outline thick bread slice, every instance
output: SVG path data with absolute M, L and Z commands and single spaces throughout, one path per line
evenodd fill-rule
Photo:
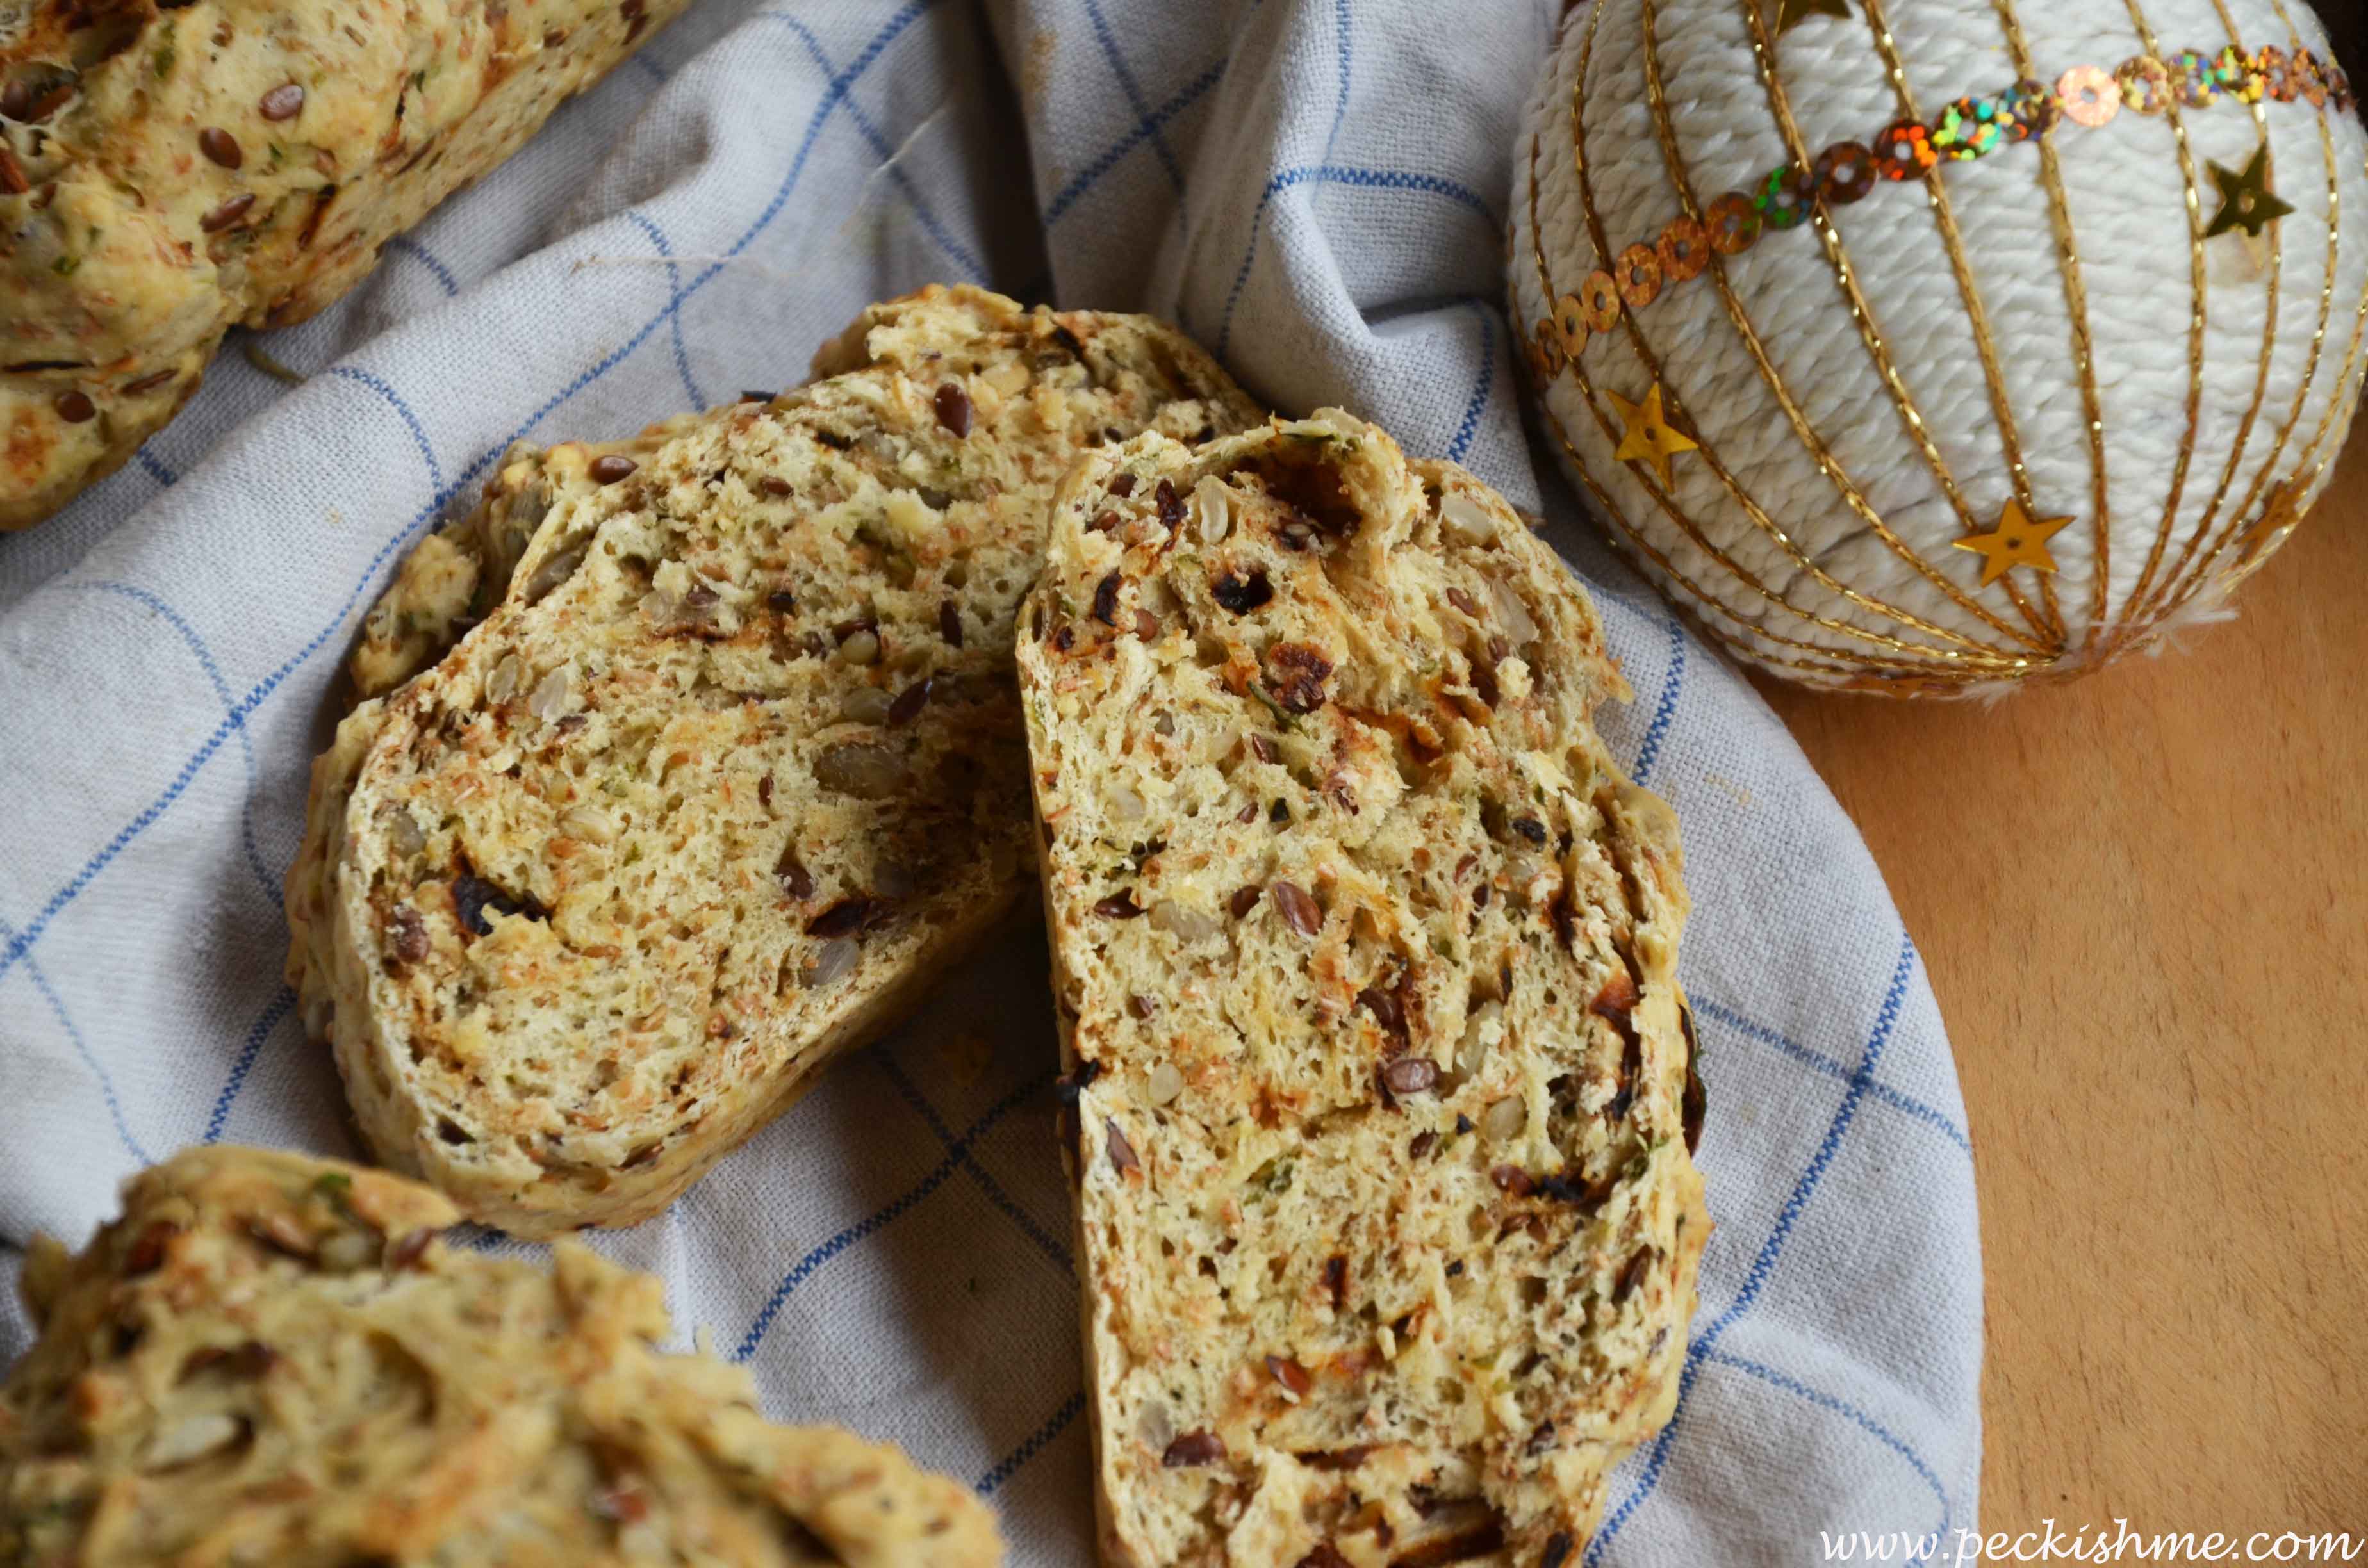
M 348 1568 L 355 1563 L 470 1568 L 700 1563 L 752 1568 L 795 1564 L 985 1565 L 1000 1559 L 993 1519 L 966 1489 L 835 1427 L 776 1427 L 757 1415 L 747 1374 L 703 1356 L 666 1356 L 654 1346 L 669 1333 L 660 1284 L 563 1242 L 550 1269 L 449 1248 L 435 1233 L 458 1216 L 438 1194 L 387 1174 L 283 1153 L 211 1147 L 182 1153 L 127 1184 L 124 1211 L 78 1256 L 37 1237 L 22 1278 L 41 1337 L 0 1386 L 0 1562 L 104 1568 L 252 1563 L 281 1568 Z
M 816 362 L 828 380 L 660 427 L 635 444 L 513 456 L 482 520 L 457 530 L 452 559 L 504 588 L 485 619 L 436 667 L 348 718 L 315 769 L 305 843 L 290 875 L 290 971 L 310 1031 L 331 1040 L 359 1124 L 381 1159 L 441 1188 L 471 1217 L 528 1236 L 646 1219 L 789 1103 L 830 1053 L 878 1032 L 1007 913 L 1028 874 L 1024 752 L 1010 663 L 1017 604 L 1038 573 L 1051 491 L 1085 444 L 1158 427 L 1193 438 L 1240 428 L 1258 416 L 1212 361 L 1146 318 L 1031 311 L 977 290 L 935 290 L 874 309 Z M 518 493 L 548 498 L 512 570 Z M 420 612 L 421 650 L 450 635 L 450 594 Z M 418 651 L 388 642 L 390 668 Z
M 1691 1153 L 1701 1105 L 1674 960 L 1687 905 L 1673 815 L 1622 776 L 1589 723 L 1599 700 L 1627 696 L 1578 585 L 1501 499 L 1452 464 L 1407 461 L 1378 428 L 1329 412 L 1190 449 L 1153 436 L 1088 455 L 1064 482 L 1019 653 L 1080 1175 L 1079 1240 L 1104 1557 L 1114 1564 L 1573 1563 L 1600 1515 L 1606 1470 L 1671 1414 L 1708 1221 Z
M 228 328 L 298 323 L 339 298 L 373 268 L 385 244 L 518 149 L 563 101 L 595 84 L 688 0 L 407 0 L 404 5 L 328 5 L 320 0 L 164 0 L 0 6 L 0 295 L 10 302 L 0 365 L 0 531 L 34 524 L 121 463 L 194 392 Z

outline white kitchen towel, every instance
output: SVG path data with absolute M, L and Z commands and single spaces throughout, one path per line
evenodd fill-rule
M 1500 291 L 1514 124 L 1557 18 L 1554 0 L 1438 7 L 1422 0 L 701 0 L 507 165 L 389 247 L 375 276 L 313 323 L 233 343 L 185 415 L 63 515 L 0 549 L 0 1239 L 85 1236 L 139 1164 L 208 1139 L 355 1152 L 331 1064 L 292 1017 L 279 894 L 345 649 L 401 551 L 470 497 L 510 440 L 616 437 L 666 414 L 786 384 L 864 302 L 936 279 L 972 279 L 1064 305 L 1147 309 L 1177 319 L 1280 409 L 1338 403 L 1383 422 L 1411 453 L 1453 457 L 1552 519 L 1553 535 L 1591 583 L 1637 700 L 1604 720 L 1615 754 L 1679 811 L 1695 907 L 1680 966 L 1702 1034 L 1710 1108 L 1701 1153 L 1715 1221 L 1678 1418 L 1620 1471 L 1591 1563 L 1816 1562 L 1819 1530 L 1957 1531 L 1976 1514 L 1981 1281 L 1970 1147 L 1948 1048 L 1918 958 L 1859 837 L 1754 692 L 1611 560 L 1527 441 Z M 666 1279 L 677 1316 L 753 1367 L 773 1415 L 844 1421 L 974 1483 L 998 1507 L 1020 1563 L 1071 1564 L 1090 1554 L 1090 1505 L 1065 1190 L 1049 1133 L 1054 1049 L 1041 934 L 1020 928 L 882 1047 L 854 1057 L 664 1218 L 598 1244 Z M 0 1311 L 0 1353 L 26 1340 L 15 1309 Z

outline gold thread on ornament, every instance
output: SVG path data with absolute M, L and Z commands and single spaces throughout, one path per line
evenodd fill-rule
M 1599 0 L 1582 37 L 1570 100 L 1570 128 L 1573 173 L 1581 211 L 1598 255 L 1608 250 L 1604 225 L 1595 206 L 1586 156 L 1582 88 L 1600 19 L 1602 0 Z M 1704 463 L 1756 527 L 1782 548 L 1816 581 L 1856 603 L 1866 603 L 1865 596 L 1839 583 L 1802 550 L 1748 494 L 1712 449 L 1702 449 Z M 1824 620 L 1802 611 L 1746 572 L 1722 551 L 1711 548 L 1692 520 L 1665 503 L 1664 507 L 1686 532 L 1739 578 L 1769 600 L 1807 619 Z M 1640 361 L 1656 382 L 1663 379 L 1662 368 L 1633 315 L 1623 315 L 1629 342 Z M 1908 619 L 1887 607 L 1882 607 L 1896 619 Z
M 1627 519 L 1605 486 L 1595 477 L 1562 420 L 1543 397 L 1538 405 L 1578 479 L 1600 515 L 1612 525 L 1615 533 L 1607 540 L 1617 551 L 1632 548 L 1691 598 L 1692 604 L 1732 620 L 1737 631 L 1731 633 L 1696 615 L 1695 628 L 1741 655 L 1785 667 L 1840 676 L 1853 673 L 1852 666 L 1819 663 L 1770 653 L 1746 639 L 1757 639 L 1768 644 L 1854 659 L 1865 666 L 1922 670 L 1947 668 L 1883 655 L 1832 649 L 1773 632 L 1747 620 L 1690 576 L 1647 540 Z M 1863 631 L 1835 622 L 1830 629 L 1842 633 L 1864 636 Z M 1574 366 L 1583 401 L 1591 399 L 1591 393 Z M 1977 678 L 2000 678 L 1998 674 L 1982 674 Z
M 2264 138 L 2242 171 L 2232 170 L 2215 162 L 2206 162 L 2219 193 L 2220 207 L 2203 233 L 2207 239 L 2239 229 L 2248 236 L 2260 236 L 2265 226 L 2295 210 L 2269 189 L 2267 163 L 2270 148 Z
M 2265 402 L 2281 312 L 2282 242 L 2279 229 L 2271 228 L 2267 235 L 2262 339 L 2252 395 L 2237 427 L 2223 470 L 2196 529 L 2157 586 L 2157 600 L 2167 599 L 2186 579 L 2198 545 L 2211 536 L 2214 521 L 2221 516 Z M 2268 143 L 2268 120 L 2258 79 L 2242 64 L 2247 56 L 2240 33 L 2225 0 L 2212 1 L 2231 42 L 2221 57 L 2225 67 L 2233 58 L 2239 84 L 2234 95 L 2248 104 L 2264 148 Z M 2150 608 L 2134 597 L 2118 614 L 2108 651 L 2117 651 Z
M 1746 620 L 1663 554 L 1629 522 L 1603 484 L 1597 480 L 1558 415 L 1543 398 L 1539 408 L 1584 489 L 1613 530 L 1606 539 L 1616 554 L 1633 550 L 1688 596 L 1694 629 L 1741 658 L 1816 675 L 1849 677 L 1861 675 L 1867 668 L 1930 674 L 1953 687 L 2026 675 L 2028 669 L 1931 665 L 1897 656 L 1838 650 L 1783 635 Z M 1827 654 L 1828 660 L 1804 659 L 1769 652 L 1770 645 Z M 1832 622 L 1830 630 L 1865 638 L 1864 630 Z M 1701 615 L 1700 610 L 1709 610 L 1733 623 L 1733 631 Z M 1573 369 L 1584 402 L 1590 396 L 1582 376 Z M 1831 658 L 1850 658 L 1852 665 L 1827 663 Z M 1537 249 L 1536 230 L 1532 224 L 1533 249 Z M 1537 265 L 1543 270 L 1542 251 Z
M 2186 579 L 2152 617 L 2131 629 L 2125 642 L 2143 641 L 2196 591 L 2234 539 L 2301 423 L 2324 350 L 2327 328 L 2333 316 L 2333 296 L 2340 261 L 2340 169 L 2330 129 L 2323 116 L 2319 120 L 2320 143 L 2328 187 L 2328 264 L 2321 281 L 2319 308 L 2308 348 L 2305 370 L 2284 424 L 2281 426 L 2269 455 L 2256 470 L 2243 499 L 2230 513 L 2221 537 L 2195 562 Z M 2309 466 L 2340 411 L 2357 404 L 2360 391 L 2353 378 L 2368 328 L 2368 291 L 2363 292 L 2337 382 L 2317 427 L 2305 448 L 2297 467 Z M 2302 49 L 2303 40 L 2282 0 L 2271 0 L 2293 46 Z M 2335 455 L 2329 448 L 2302 487 L 2306 492 Z M 2249 567 L 2223 574 L 2230 583 L 2256 570 L 2265 556 L 2257 556 Z M 2351 388 L 2348 404 L 2344 388 Z
M 2291 480 L 2272 485 L 2264 513 L 2244 534 L 2241 540 L 2238 565 L 2248 564 L 2260 555 L 2274 536 L 2299 522 L 2297 505 L 2300 492 Z
M 1857 283 L 1839 234 L 1821 211 L 1813 210 L 1812 220 L 1826 248 L 1839 290 L 1865 348 L 1883 379 L 1912 441 L 1917 446 L 1967 535 L 1979 533 L 1981 528 L 1891 358 L 1887 345 Z M 1775 72 L 1770 43 L 1756 11 L 1746 11 L 1750 44 L 1770 107 L 1786 147 L 1795 163 L 1805 160 L 1805 145 L 1783 87 Z M 2051 656 L 2062 649 L 2062 637 L 2042 623 L 2010 585 L 2010 594 L 2036 636 L 2038 648 Z
M 1979 651 L 1967 656 L 1935 649 L 1801 608 L 1774 592 L 1717 546 L 1644 474 L 1636 475 L 1639 485 L 1684 537 L 1730 574 L 1736 584 L 1782 613 L 1847 639 L 1900 652 L 1899 655 L 1850 654 L 1869 662 L 1905 662 L 1904 656 L 1928 655 L 1943 659 L 1998 656 L 1959 634 L 1918 621 L 1831 579 L 1739 492 L 1709 453 L 1704 455 L 1757 525 L 1767 530 L 1811 575 L 1851 601 Z M 1633 546 L 1695 599 L 1759 641 L 1830 655 L 1837 651 L 1756 625 L 1690 577 L 1634 528 L 1590 471 L 1547 400 L 1542 405 L 1582 482 Z M 1531 138 L 1529 201 L 1532 262 L 1541 291 L 1551 296 L 1555 287 L 1544 252 L 1537 215 L 1539 142 Z M 1584 54 L 1573 84 L 1571 107 L 1574 167 L 1579 176 L 1581 205 L 1594 232 L 1600 233 L 1600 217 L 1590 212 L 1584 170 L 1583 122 L 1580 118 Z M 1609 445 L 1616 440 L 1610 419 L 1599 403 L 1582 366 L 1574 362 L 1570 372 L 1585 406 Z M 1584 50 L 1591 50 L 1592 28 L 1600 22 L 1602 0 L 1597 0 Z M 1808 669 L 1800 660 L 1776 661 Z
M 1981 555 L 1984 559 L 1979 585 L 1986 589 L 2017 565 L 2028 566 L 2042 574 L 2052 574 L 2057 569 L 2045 542 L 2074 520 L 2068 516 L 2034 520 L 2019 501 L 2009 501 L 1997 528 L 1988 533 L 1952 541 L 1954 548 Z
M 2330 319 L 2340 249 L 2340 172 L 2331 131 L 2324 116 L 2318 119 L 2323 160 L 2327 170 L 2328 202 L 2328 263 L 2323 286 L 2319 325 L 2312 339 L 2309 368 L 2296 394 L 2293 413 L 2270 460 L 2256 473 L 2252 491 L 2257 494 L 2292 432 L 2299 426 L 2320 354 L 2326 324 Z M 2339 416 L 2358 408 L 2362 390 L 2358 375 L 2363 347 L 2368 347 L 2368 291 L 2364 291 L 2353 318 L 2352 333 L 2334 390 L 2297 465 L 2310 467 L 2310 476 L 2301 483 L 2303 493 L 2309 494 L 2336 456 L 2339 447 L 2324 445 Z M 2300 36 L 2282 0 L 2271 0 L 2297 51 L 2303 47 Z M 2234 536 L 2234 517 L 2230 530 L 2196 568 L 2196 584 Z
M 2092 565 L 2088 624 L 2094 629 L 2105 620 L 2112 548 L 2112 518 L 2108 490 L 2108 469 L 2100 392 L 2095 368 L 2095 351 L 2084 274 L 2055 137 L 2042 134 L 2038 139 L 2043 188 L 2046 190 L 2066 302 L 2077 381 L 2079 388 L 2091 466 Z M 1999 17 L 2017 71 L 2026 77 L 2035 69 L 2013 0 L 1997 0 Z
M 2011 493 L 2027 513 L 2035 506 L 2012 407 L 2005 384 L 1991 321 L 1970 266 L 1944 180 L 1937 167 L 1927 171 L 1924 181 L 1930 207 L 1963 305 L 1970 322 L 1985 386 L 2007 467 Z M 1882 0 L 1864 0 L 1868 23 L 1902 114 L 1921 119 L 1921 111 L 1907 83 L 1903 62 L 1883 13 Z M 2060 642 L 2064 637 L 2064 622 L 2052 581 L 2043 576 L 2039 585 L 2044 617 Z
M 1962 608 L 2007 637 L 2036 649 L 2030 638 L 1969 597 L 1894 533 L 1834 457 L 1793 395 L 1769 355 L 1761 336 L 1726 276 L 1723 262 L 1713 256 L 1709 264 L 1713 284 L 1741 342 L 1803 446 L 1850 510 L 1897 556 Z M 1657 47 L 1656 13 L 1653 0 L 1641 0 L 1640 14 L 1647 101 L 1668 176 L 1688 214 L 1696 210 L 1700 199 L 1685 168 L 1668 107 Z M 1935 650 L 1936 655 L 1952 659 L 1997 658 L 2020 668 L 2027 663 L 2021 656 L 1868 597 L 1853 589 L 1839 589 L 1848 599 L 1907 625 L 1964 645 L 1971 653 Z M 1737 192 L 1715 198 L 1708 210 L 1713 219 L 1730 204 L 1757 218 Z M 1713 249 L 1721 256 L 1733 253 L 1713 240 Z
M 1595 476 L 1552 404 L 1542 397 L 1539 408 L 1588 494 L 1614 531 L 1607 540 L 1617 552 L 1632 549 L 1679 587 L 1697 608 L 1709 610 L 1733 623 L 1733 632 L 1695 615 L 1695 628 L 1741 656 L 1782 667 L 1825 675 L 1850 676 L 1868 667 L 1921 672 L 1935 671 L 1959 676 L 1958 685 L 1976 679 L 2001 679 L 2024 671 L 1976 665 L 1966 667 L 1933 665 L 1896 655 L 1839 650 L 1783 635 L 1747 620 L 1663 554 L 1629 522 L 1605 486 Z M 1826 622 L 1789 606 L 1782 606 L 1803 619 L 1816 621 L 1839 633 L 1900 647 L 1914 647 L 1840 622 Z M 1852 659 L 1855 664 L 1845 665 L 1772 653 L 1762 644 Z M 1582 399 L 1600 424 L 1604 422 L 1581 371 L 1571 368 Z M 1645 483 L 1647 492 L 1667 512 L 1668 505 Z
M 2323 305 L 2322 330 L 2331 310 L 2339 255 L 2341 194 L 2333 138 L 2326 117 L 2317 119 L 2328 180 L 2328 266 L 2322 290 Z M 2304 489 L 2307 492 L 2337 454 L 2334 447 L 2319 452 L 2345 400 L 2340 390 L 2330 400 L 2305 450 L 2304 462 L 2317 457 L 2317 465 Z M 2353 329 L 2338 387 L 2351 387 L 2351 399 L 2356 404 L 2361 390 L 2354 373 L 2360 362 L 2364 338 L 2368 338 L 2368 291 L 2364 291 L 2354 316 Z M 2299 51 L 2301 40 L 2283 0 L 2271 1 Z M 2297 420 L 2304 400 L 2298 394 L 2296 404 Z M 2317 347 L 2319 334 L 2314 334 L 2314 356 Z
M 1614 528 L 1613 547 L 1634 549 L 1700 606 L 1734 623 L 1734 634 L 1698 619 L 1695 624 L 1721 643 L 1745 656 L 1810 673 L 1845 675 L 1854 673 L 1852 667 L 1769 653 L 1759 643 L 1858 660 L 1861 665 L 1923 670 L 1936 667 L 1898 655 L 1848 653 L 1784 635 L 1750 622 L 1684 572 L 1630 523 L 1607 487 L 1595 475 L 1547 397 L 1541 395 L 1538 405 L 1576 474 L 1600 513 Z M 1646 481 L 1642 482 L 1647 494 L 1704 551 L 1778 608 L 1838 634 L 1907 651 L 1918 646 L 1861 628 L 1813 615 L 1769 594 L 1695 532 L 1689 522 Z M 1531 137 L 1528 201 L 1532 265 L 1542 291 L 1551 294 L 1554 283 L 1543 248 L 1537 211 L 1539 140 Z M 1612 436 L 1608 419 L 1598 406 L 1583 369 L 1574 361 L 1568 369 L 1582 403 L 1608 439 Z
M 2201 189 L 2183 116 L 2173 94 L 2166 96 L 2163 110 L 2169 122 L 2184 189 L 2191 271 L 2191 294 L 2186 432 L 2179 443 L 2162 515 L 2140 573 L 2126 602 L 2140 602 L 2152 584 L 2173 533 L 2201 426 L 2205 350 L 2207 272 L 2201 212 Z M 2158 54 L 2158 43 L 2138 0 L 2124 0 L 2133 25 L 2152 57 Z M 2083 647 L 2093 647 L 2101 629 L 2091 624 Z
M 1760 596 L 1793 615 L 1859 638 L 1948 660 L 1998 659 L 2021 665 L 2021 657 L 1873 598 L 1832 577 L 1812 560 L 1745 494 L 1711 451 L 1703 459 L 1753 520 L 1817 582 L 1856 606 L 1969 650 L 1935 649 L 1810 614 L 1773 593 L 1705 542 L 1690 520 L 1673 513 L 1682 530 Z M 1749 352 L 1800 437 L 1856 512 L 1886 545 L 1967 612 L 2004 634 L 2030 645 L 2024 635 L 1969 597 L 1905 545 L 1842 474 L 1782 383 L 1725 278 L 1723 265 L 1714 263 L 1714 281 Z M 1644 0 L 1640 9 L 1645 45 L 1647 94 L 1656 129 L 1671 179 L 1690 217 L 1699 201 L 1677 153 L 1661 83 L 1652 0 Z M 1575 82 L 1571 106 L 1574 169 L 1583 211 L 1599 244 L 1601 231 L 1586 173 L 1580 97 Z M 1547 265 L 1533 227 L 1533 252 L 1543 288 L 1552 288 Z M 1632 320 L 1631 338 L 1641 358 L 1658 375 L 1657 366 Z M 1582 42 L 1581 71 L 1592 46 L 1594 17 Z M 1536 148 L 1532 143 L 1531 198 L 1534 205 Z
M 1861 674 L 1839 682 L 1839 689 L 1895 698 L 1907 698 L 1952 694 L 1964 683 L 1922 676 L 1897 676 Z

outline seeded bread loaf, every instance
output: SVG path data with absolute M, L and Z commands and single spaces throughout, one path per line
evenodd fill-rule
M 11 303 L 0 340 L 0 530 L 32 525 L 118 466 L 192 394 L 227 328 L 293 324 L 336 300 L 370 269 L 382 244 L 513 153 L 563 100 L 598 81 L 687 0 L 410 1 L 390 6 L 330 6 L 323 0 L 51 0 L 0 10 L 0 291 Z
M 1576 581 L 1501 499 L 1452 464 L 1406 461 L 1381 430 L 1329 411 L 1190 450 L 1153 436 L 1088 455 L 1064 483 L 1019 652 L 1064 1049 L 1103 1556 L 1121 1565 L 1573 1563 L 1600 1517 L 1606 1470 L 1672 1411 L 1708 1221 L 1691 1153 L 1701 1106 L 1674 959 L 1687 904 L 1672 813 L 1622 777 L 1589 722 L 1600 700 L 1627 695 Z
M 810 1564 L 987 1565 L 1000 1555 L 992 1518 L 963 1486 L 916 1470 L 901 1453 L 829 1427 L 776 1427 L 757 1416 L 747 1375 L 706 1357 L 660 1354 L 668 1327 L 660 1284 L 563 1242 L 550 1269 L 450 1248 L 436 1233 L 457 1216 L 441 1197 L 397 1176 L 284 1153 L 213 1147 L 184 1153 L 127 1184 L 124 1211 L 78 1256 L 37 1237 L 22 1278 L 40 1338 L 0 1386 L 0 1561 L 30 1568 L 270 1563 L 271 1568 L 510 1568 L 695 1563 L 752 1568 Z
M 507 589 L 443 662 L 347 719 L 315 770 L 305 840 L 290 875 L 290 971 L 310 1031 L 331 1041 L 359 1121 L 380 1158 L 441 1188 L 471 1217 L 529 1237 L 649 1217 L 792 1100 L 827 1056 L 883 1028 L 1008 912 L 1030 875 L 1024 747 L 1010 659 L 1017 606 L 1041 567 L 1043 523 L 1053 486 L 1085 444 L 1157 427 L 1193 438 L 1242 427 L 1257 415 L 1205 355 L 1147 318 L 1032 311 L 975 290 L 937 290 L 876 308 L 816 362 L 824 381 L 670 426 L 626 450 L 562 446 L 512 461 L 488 506 L 507 511 L 521 483 L 548 503 L 514 570 L 505 569 L 508 523 L 462 528 L 452 559 Z M 427 644 L 450 629 L 423 610 Z

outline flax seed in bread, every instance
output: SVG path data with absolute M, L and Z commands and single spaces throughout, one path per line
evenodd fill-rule
M 292 976 L 310 1031 L 331 1041 L 359 1124 L 381 1158 L 438 1187 L 472 1218 L 529 1236 L 647 1218 L 787 1105 L 834 1051 L 879 1031 L 1005 915 L 1030 877 L 1024 750 L 1010 658 L 1017 605 L 1041 568 L 1043 519 L 1054 484 L 1081 449 L 1153 426 L 1190 438 L 1241 428 L 1258 416 L 1211 360 L 1176 334 L 1143 317 L 1029 310 L 977 290 L 936 290 L 875 308 L 819 358 L 812 384 L 666 426 L 632 444 L 512 455 L 481 518 L 456 530 L 446 558 L 364 642 L 379 681 L 435 653 L 483 592 L 484 619 L 432 668 L 348 718 L 316 768 L 305 841 L 289 881 Z
M 1190 449 L 1153 435 L 1088 455 L 1064 483 L 1019 652 L 1065 1056 L 1103 1556 L 1121 1565 L 1574 1563 L 1600 1515 L 1606 1470 L 1666 1421 L 1674 1403 L 1708 1221 L 1691 1153 L 1701 1106 L 1674 960 L 1687 904 L 1673 814 L 1622 777 L 1589 722 L 1600 700 L 1627 696 L 1578 584 L 1501 499 L 1452 464 L 1407 461 L 1378 428 L 1333 411 Z
M 661 1354 L 668 1325 L 660 1284 L 563 1242 L 548 1268 L 450 1247 L 436 1234 L 456 1212 L 429 1189 L 383 1173 L 279 1152 L 206 1147 L 146 1170 L 126 1186 L 124 1211 L 78 1256 L 37 1238 L 22 1278 L 40 1338 L 0 1385 L 0 1561 L 32 1565 L 271 1564 L 273 1568 L 545 1568 L 699 1563 L 758 1568 L 825 1563 L 984 1568 L 1000 1557 L 992 1518 L 963 1486 L 916 1469 L 901 1453 L 829 1427 L 779 1427 L 760 1418 L 747 1374 L 705 1357 Z

